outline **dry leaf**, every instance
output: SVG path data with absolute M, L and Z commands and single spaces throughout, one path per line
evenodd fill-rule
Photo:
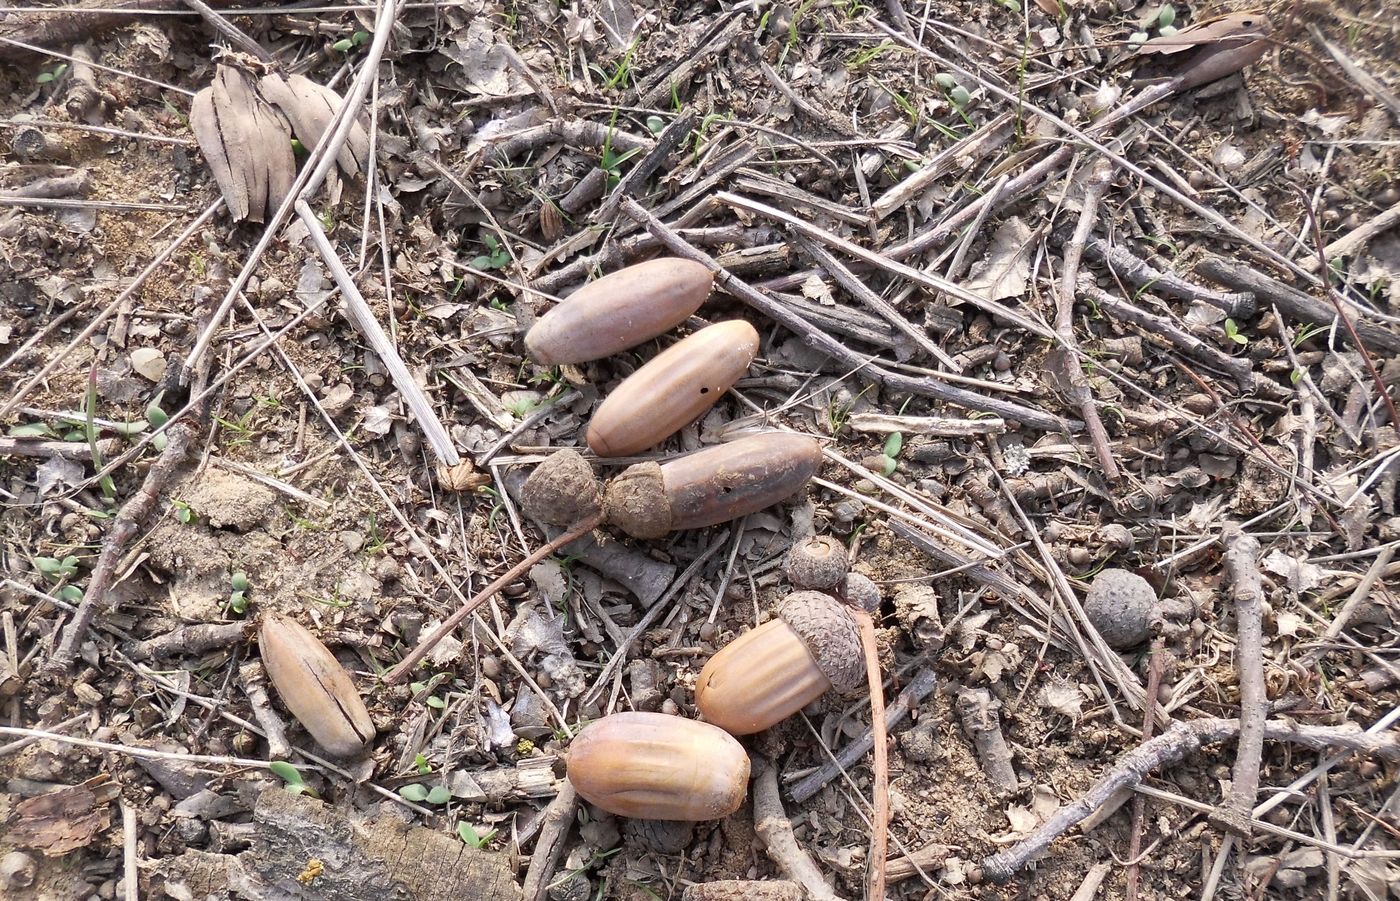
M 235 55 L 230 54 L 218 65 L 212 85 L 195 94 L 190 113 L 191 127 L 234 220 L 263 223 L 269 210 L 274 209 L 286 198 L 294 179 L 296 166 L 290 141 L 290 129 L 285 119 L 261 97 L 252 74 Z
M 1031 255 L 1034 245 L 1032 229 L 1019 217 L 1012 217 L 1000 226 L 993 237 L 986 259 L 973 273 L 965 285 L 966 289 L 993 301 L 1022 296 L 1025 292 L 1031 273 Z
M 1184 91 L 1217 80 L 1240 70 L 1261 58 L 1270 45 L 1268 37 L 1272 30 L 1270 21 L 1259 13 L 1240 12 L 1193 24 L 1170 36 L 1159 37 L 1147 42 L 1136 53 L 1141 58 L 1155 57 L 1164 60 L 1165 70 L 1151 72 L 1149 79 L 1161 78 L 1176 81 L 1178 90 Z
M 258 84 L 263 97 L 284 115 L 297 139 L 309 150 L 316 146 L 340 109 L 343 99 L 337 92 L 300 75 L 285 76 L 277 73 L 264 76 Z M 369 158 L 369 136 L 363 125 L 357 118 L 337 156 L 338 166 L 348 177 L 365 171 Z

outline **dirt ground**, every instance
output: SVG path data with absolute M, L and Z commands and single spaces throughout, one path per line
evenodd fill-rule
M 907 899 L 1400 898 L 1396 715 L 1396 382 L 1400 375 L 1400 3 L 1146 4 L 1093 0 L 641 4 L 465 1 L 402 8 L 363 109 L 375 160 L 372 178 L 337 176 L 309 201 L 332 244 L 464 462 L 448 468 L 347 308 L 304 223 L 287 224 L 255 258 L 264 226 L 205 212 L 221 195 L 191 130 L 191 106 L 231 39 L 188 9 L 0 13 L 0 178 L 0 859 L 0 898 L 124 898 L 133 872 L 142 898 L 390 898 L 486 897 L 488 878 L 557 900 L 678 898 L 695 883 L 784 878 L 754 826 L 754 805 L 689 830 L 658 830 L 582 804 L 550 831 L 571 734 L 613 711 L 645 709 L 694 717 L 697 673 L 716 650 L 775 615 L 792 542 L 813 533 L 836 536 L 883 596 L 875 617 L 887 705 L 922 684 L 889 736 L 889 897 Z M 513 581 L 398 685 L 383 676 L 468 597 L 548 538 L 518 503 L 521 479 L 554 448 L 579 446 L 597 405 L 648 358 L 705 324 L 740 317 L 759 331 L 756 361 L 715 407 L 642 458 L 595 461 L 601 475 L 777 426 L 820 438 L 827 456 L 797 497 L 735 521 L 643 542 L 613 532 L 608 567 L 565 550 Z M 871 755 L 798 800 L 793 791 L 870 726 L 869 698 L 828 695 L 744 745 L 777 769 L 795 839 L 839 898 L 863 898 L 870 862 Z M 523 333 L 563 295 L 621 266 L 676 251 L 679 239 L 728 271 L 697 315 L 665 335 L 596 362 L 544 367 L 524 352 Z M 312 629 L 350 672 L 377 733 L 363 760 L 327 762 L 257 667 L 260 618 L 275 611 Z M 345 94 L 373 52 L 376 9 L 329 6 L 227 16 L 272 62 Z M 1257 761 L 1234 736 L 1165 754 L 1139 773 L 1142 783 L 995 882 L 995 861 L 1087 794 L 1153 731 L 1237 717 L 1271 723 Z M 1136 633 L 1117 647 L 1089 588 L 1125 569 L 1146 593 Z M 1154 85 L 1202 70 L 1203 49 L 1247 54 L 1210 79 L 1104 124 Z M 300 844 L 289 786 L 334 808 Z M 90 606 L 92 629 L 73 633 L 74 609 Z M 1256 805 L 1247 835 L 1227 826 Z M 1360 754 L 1337 744 L 1370 729 Z M 291 752 L 266 735 L 282 722 Z

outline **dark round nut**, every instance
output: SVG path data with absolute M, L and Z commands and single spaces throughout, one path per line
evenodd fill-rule
M 841 599 L 849 606 L 872 614 L 879 609 L 882 601 L 881 593 L 877 585 L 869 578 L 858 572 L 851 572 L 846 575 L 840 590 Z
M 1121 650 L 1139 645 L 1151 636 L 1153 615 L 1157 602 L 1156 594 L 1149 583 L 1140 576 L 1126 570 L 1110 568 L 1100 571 L 1089 590 L 1084 603 L 1085 612 L 1090 622 L 1110 647 Z
M 527 479 L 521 490 L 522 508 L 533 518 L 549 525 L 567 526 L 597 515 L 601 509 L 600 486 L 591 466 L 577 450 L 564 449 L 556 452 L 537 466 Z
M 846 576 L 849 566 L 849 560 L 845 547 L 837 540 L 829 536 L 815 536 L 798 541 L 790 551 L 785 563 L 785 572 L 790 582 L 798 589 L 829 590 L 839 585 Z

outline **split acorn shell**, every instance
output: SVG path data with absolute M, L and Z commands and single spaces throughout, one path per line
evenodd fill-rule
M 661 335 L 691 317 L 712 292 L 713 274 L 699 262 L 666 256 L 630 266 L 586 284 L 540 318 L 524 338 L 528 354 L 542 365 L 576 364 L 604 358 Z
M 842 694 L 851 694 L 866 682 L 858 625 L 840 604 L 828 595 L 817 591 L 799 591 L 789 595 L 779 608 L 778 617 L 744 634 L 720 650 L 704 665 L 696 683 L 696 703 L 706 720 L 737 736 L 760 732 L 789 717 L 834 687 Z
M 351 759 L 364 755 L 375 735 L 375 730 L 366 707 L 350 676 L 318 638 L 295 620 L 269 612 L 263 618 L 259 638 L 259 654 L 269 679 L 286 707 L 323 749 L 338 758 Z
M 709 410 L 748 370 L 759 348 L 759 335 L 752 325 L 740 319 L 712 324 L 669 347 L 621 382 L 600 405 L 589 424 L 586 439 L 590 448 L 601 457 L 632 455 L 655 446 Z
M 821 466 L 821 446 L 815 439 L 794 433 L 772 432 L 742 438 L 662 463 L 648 462 L 631 466 L 610 482 L 604 493 L 603 505 L 608 522 L 635 538 L 652 540 L 675 530 L 701 528 L 734 519 L 773 505 L 799 492 Z
M 567 775 L 580 797 L 613 814 L 644 819 L 700 821 L 724 818 L 738 809 L 745 800 L 750 767 L 748 755 L 735 738 L 715 726 L 667 714 L 623 711 L 590 723 L 574 738 L 567 755 Z

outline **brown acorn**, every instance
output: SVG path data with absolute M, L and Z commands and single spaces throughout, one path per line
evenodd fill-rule
M 350 676 L 318 638 L 294 620 L 274 613 L 264 615 L 259 638 L 259 650 L 265 671 L 284 704 L 321 747 L 336 757 L 350 759 L 363 755 L 376 733 L 367 710 Z
M 710 409 L 736 381 L 746 373 L 758 349 L 759 337 L 752 325 L 739 319 L 710 325 L 666 349 L 619 384 L 596 410 L 585 436 L 589 447 L 601 457 L 633 455 L 656 445 Z
M 714 275 L 701 263 L 679 258 L 663 257 L 626 267 L 585 285 L 539 319 L 525 336 L 526 349 L 532 358 L 543 365 L 576 364 L 604 358 L 654 338 L 687 320 L 711 294 Z
M 613 814 L 644 819 L 698 821 L 724 818 L 739 808 L 746 796 L 750 760 L 742 746 L 730 735 L 712 725 L 667 714 L 643 712 L 625 712 L 607 716 L 588 725 L 572 740 L 567 757 L 567 777 L 582 798 Z
M 775 504 L 799 492 L 821 465 L 821 447 L 815 439 L 794 433 L 772 432 L 739 439 L 660 464 L 652 461 L 629 467 L 606 486 L 603 503 L 607 521 L 636 539 L 660 538 L 671 531 L 704 527 L 728 521 Z
M 814 591 L 798 591 L 786 597 L 778 611 L 778 617 L 746 633 L 717 652 L 702 669 L 696 684 L 696 703 L 706 720 L 737 736 L 762 731 L 792 715 L 834 687 L 842 694 L 850 694 L 865 684 L 865 667 L 857 624 L 847 611 L 829 595 Z

